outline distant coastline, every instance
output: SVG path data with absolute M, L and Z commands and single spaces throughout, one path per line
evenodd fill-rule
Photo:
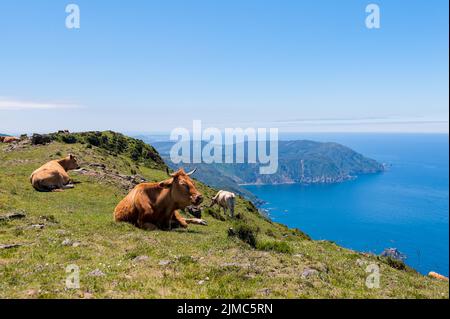
M 353 181 L 357 179 L 361 176 L 368 175 L 380 174 L 384 173 L 387 169 L 388 167 L 392 167 L 388 164 L 382 163 L 386 166 L 385 167 L 384 171 L 376 172 L 374 173 L 362 174 L 358 176 L 350 176 L 334 181 L 335 180 L 328 182 L 302 182 L 290 181 L 284 182 L 262 183 L 264 182 L 258 183 L 259 182 L 253 183 L 238 183 L 238 185 L 243 187 L 248 186 L 263 186 L 292 185 L 301 185 L 305 186 L 316 185 L 327 185 L 343 183 Z
M 243 196 L 252 201 L 258 200 L 250 191 L 246 190 L 244 186 L 261 185 L 290 185 L 294 184 L 309 185 L 323 185 L 339 183 L 355 180 L 359 176 L 384 172 L 386 165 L 380 163 L 373 159 L 366 157 L 360 153 L 342 144 L 334 142 L 320 142 L 309 140 L 280 140 L 278 146 L 278 166 L 275 174 L 259 174 L 260 163 L 215 163 L 211 164 L 187 162 L 174 164 L 170 156 L 170 152 L 175 143 L 170 141 L 152 143 L 153 138 L 149 136 L 138 136 L 143 140 L 155 147 L 169 166 L 173 169 L 184 168 L 188 170 L 198 168 L 196 175 L 197 179 L 215 188 L 227 190 Z M 242 148 L 248 151 L 248 145 L 243 142 Z M 246 152 L 244 158 L 249 157 Z M 223 155 L 226 150 L 222 150 Z

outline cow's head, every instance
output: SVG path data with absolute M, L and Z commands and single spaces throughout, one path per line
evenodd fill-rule
M 75 156 L 71 154 L 68 155 L 68 156 L 63 159 L 61 164 L 66 171 L 70 170 L 79 169 L 80 167 Z
M 203 200 L 203 196 L 199 193 L 195 186 L 193 181 L 189 176 L 193 174 L 197 170 L 195 169 L 187 174 L 182 168 L 175 173 L 169 174 L 171 178 L 159 183 L 159 186 L 163 188 L 170 189 L 172 198 L 175 202 L 180 208 L 184 208 L 190 205 L 193 205 L 197 206 L 201 204 Z

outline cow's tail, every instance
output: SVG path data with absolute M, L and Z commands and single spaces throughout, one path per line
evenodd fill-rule
M 213 207 L 217 202 L 217 199 L 219 195 L 219 193 L 218 193 L 211 199 L 211 203 L 209 207 Z

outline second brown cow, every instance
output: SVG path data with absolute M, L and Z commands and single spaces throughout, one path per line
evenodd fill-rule
M 177 227 L 187 228 L 189 223 L 193 224 L 206 225 L 204 220 L 195 218 L 189 219 L 183 218 L 178 211 L 190 205 L 199 206 L 203 200 L 203 196 L 199 193 L 190 177 L 195 171 L 187 173 L 182 169 L 175 173 L 171 174 L 169 179 L 158 183 L 142 183 L 136 186 L 117 206 L 114 212 L 114 219 L 118 222 L 127 222 L 145 230 L 165 229 L 165 230 Z
M 0 136 L 0 142 L 3 143 L 13 143 L 21 141 L 19 140 L 21 139 L 16 137 L 10 136 Z

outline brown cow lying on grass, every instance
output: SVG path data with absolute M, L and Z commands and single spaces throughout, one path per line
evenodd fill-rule
M 72 188 L 75 186 L 70 183 L 70 178 L 67 171 L 79 168 L 76 157 L 70 154 L 68 156 L 62 159 L 58 160 L 54 160 L 47 163 L 42 166 L 38 169 L 33 172 L 30 177 L 30 181 L 35 189 L 42 192 L 48 192 L 61 191 L 65 189 Z
M 19 142 L 20 140 L 20 138 L 9 136 L 0 136 L 0 142 L 3 143 L 10 143 Z
M 167 180 L 157 183 L 142 183 L 136 186 L 117 206 L 114 212 L 114 219 L 118 222 L 128 222 L 140 228 L 148 230 L 163 229 L 169 229 L 179 227 L 187 228 L 189 223 L 193 224 L 206 225 L 204 220 L 196 218 L 186 219 L 181 216 L 178 211 L 190 205 L 199 206 L 204 199 L 198 191 L 190 177 L 195 171 L 188 173 L 181 169 L 175 173 L 170 174 L 171 178 Z

